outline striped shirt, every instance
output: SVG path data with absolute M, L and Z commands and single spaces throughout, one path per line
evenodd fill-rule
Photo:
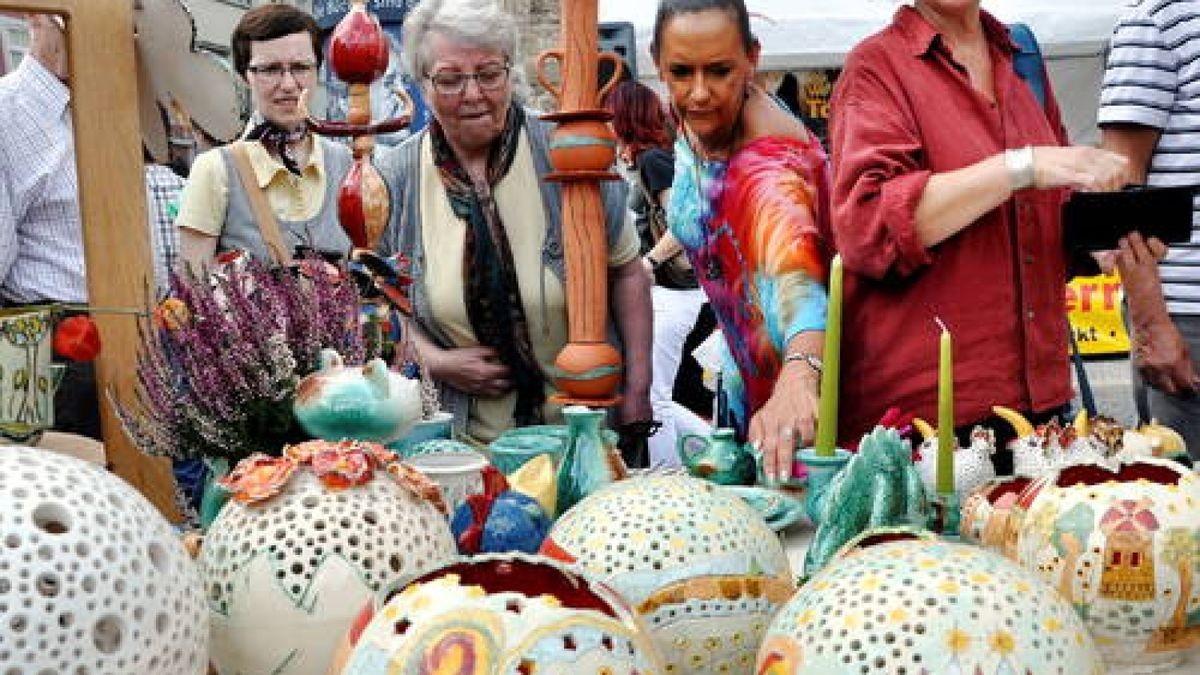
M 1147 184 L 1162 186 L 1200 185 L 1200 0 L 1140 0 L 1126 14 L 1115 28 L 1102 89 L 1098 119 L 1100 124 L 1131 123 L 1159 129 L 1162 133 L 1152 156 L 1147 176 Z M 1164 295 L 1170 311 L 1175 314 L 1200 315 L 1200 199 L 1198 195 L 1195 205 L 1191 243 L 1172 246 L 1170 253 L 1160 266 Z
M 86 279 L 74 155 L 74 144 L 69 107 L 69 89 L 34 58 L 24 58 L 16 70 L 0 79 L 0 301 L 7 303 L 31 303 L 44 301 L 87 302 Z

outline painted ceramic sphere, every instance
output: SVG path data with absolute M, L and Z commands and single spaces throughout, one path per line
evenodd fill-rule
M 1094 463 L 1067 467 L 1027 490 L 1028 507 L 1018 523 L 1016 558 L 1060 591 L 1082 615 L 1109 665 L 1167 666 L 1179 660 L 1182 653 L 1200 637 L 1200 587 L 1194 580 L 1200 559 L 1200 481 L 1194 473 L 1169 459 L 1143 458 L 1122 464 L 1116 471 Z
M 759 513 L 737 496 L 708 481 L 677 474 L 644 476 L 616 482 L 589 496 L 558 519 L 541 551 L 565 562 L 576 562 L 586 573 L 604 580 L 624 596 L 645 620 L 670 673 L 747 673 L 754 663 L 755 652 L 770 619 L 795 590 L 794 579 L 781 542 Z
M 363 485 L 338 491 L 326 489 L 312 472 L 298 469 L 278 495 L 259 505 L 246 505 L 231 500 L 208 531 L 201 553 L 201 566 L 208 595 L 213 636 L 212 660 L 221 673 L 244 675 L 324 675 L 342 635 L 360 609 L 386 583 L 403 574 L 412 574 L 450 559 L 457 553 L 445 516 L 430 503 L 395 482 L 381 470 Z
M 363 630 L 343 667 L 335 663 L 331 672 L 347 675 L 423 675 L 427 673 L 536 673 L 540 675 L 573 675 L 598 672 L 610 675 L 647 675 L 664 672 L 653 645 L 632 610 L 611 590 L 554 561 L 541 557 L 507 554 L 462 559 L 413 580 L 394 592 Z
M 498 553 L 514 551 L 533 554 L 537 552 L 551 526 L 551 519 L 536 500 L 522 493 L 509 490 L 503 492 L 491 503 L 484 522 L 478 524 L 475 510 L 469 502 L 459 504 L 451 520 L 451 529 L 457 541 L 471 528 L 478 525 L 482 527 L 479 545 L 479 553 Z
M 996 554 L 978 547 L 936 540 L 906 539 L 888 541 L 893 535 L 882 535 L 885 542 L 856 548 L 831 563 L 804 585 L 773 620 L 758 654 L 756 672 L 760 675 L 844 675 L 862 673 L 920 674 L 937 673 L 1036 673 L 1040 675 L 1098 675 L 1103 672 L 1102 661 L 1084 625 L 1068 604 L 1032 574 Z
M 13 675 L 52 673 L 87 673 L 91 675 L 126 675 L 130 673 L 203 674 L 207 668 L 208 632 L 200 575 L 169 523 L 129 484 L 98 466 L 55 453 L 23 447 L 2 447 L 0 455 L 0 672 Z

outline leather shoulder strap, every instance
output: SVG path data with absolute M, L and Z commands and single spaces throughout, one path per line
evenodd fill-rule
M 259 186 L 246 149 L 245 142 L 237 141 L 231 145 L 231 155 L 263 240 L 275 263 L 288 266 L 293 261 L 290 251 L 284 242 L 279 222 L 270 208 L 263 191 Z

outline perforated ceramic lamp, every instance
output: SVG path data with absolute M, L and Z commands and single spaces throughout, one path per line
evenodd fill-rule
M 1011 562 L 985 549 L 902 533 L 867 534 L 803 586 L 773 620 L 758 653 L 756 672 L 760 675 L 844 675 L 860 673 L 1098 675 L 1104 672 L 1102 661 L 1085 627 L 1069 605 L 1036 577 Z
M 199 572 L 165 518 L 130 485 L 98 466 L 58 454 L 25 447 L 0 447 L 0 594 L 0 672 L 23 675 L 46 673 L 87 673 L 91 675 L 124 675 L 130 673 L 171 673 L 199 675 L 206 671 L 209 633 Z
M 542 553 L 566 562 L 576 563 L 588 574 L 601 579 L 622 594 L 644 619 L 671 673 L 748 673 L 769 620 L 794 591 L 794 580 L 783 546 L 761 515 L 740 498 L 713 483 L 683 475 L 652 475 L 621 480 L 584 499 L 556 522 L 542 548 Z
M 1200 635 L 1200 591 L 1193 579 L 1200 560 L 1200 482 L 1195 473 L 1170 460 L 1144 458 L 1121 464 L 1116 471 L 1095 463 L 1066 467 L 1028 486 L 1017 505 L 1025 510 L 1009 528 L 1016 528 L 1015 553 L 1020 563 L 1057 588 L 1082 615 L 1110 666 L 1160 668 L 1173 666 Z
M 611 590 L 554 561 L 515 553 L 463 558 L 414 579 L 388 595 L 386 602 L 365 627 L 344 665 L 336 662 L 330 672 L 345 675 L 422 675 L 429 673 L 536 673 L 540 675 L 573 675 L 599 673 L 611 675 L 647 675 L 664 673 L 653 645 L 633 611 Z
M 403 574 L 411 574 L 453 558 L 455 549 L 446 518 L 426 495 L 437 495 L 437 488 L 410 468 L 396 463 L 366 473 L 360 464 L 344 461 L 332 463 L 332 476 L 343 484 L 331 489 L 310 467 L 300 466 L 280 480 L 266 460 L 260 473 L 245 472 L 246 476 L 266 475 L 263 481 L 249 481 L 263 498 L 257 503 L 241 503 L 237 491 L 208 531 L 201 553 L 201 565 L 208 594 L 213 637 L 212 659 L 221 675 L 324 675 L 340 641 L 359 610 L 388 582 Z M 315 440 L 304 445 L 338 446 Z M 416 477 L 419 489 L 404 481 Z

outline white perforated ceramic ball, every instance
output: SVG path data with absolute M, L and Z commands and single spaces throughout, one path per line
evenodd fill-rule
M 198 570 L 168 523 L 137 490 L 101 467 L 66 456 L 26 447 L 0 447 L 0 672 L 9 675 L 71 674 L 76 675 L 129 675 L 133 673 L 166 673 L 185 675 L 204 673 L 207 666 L 208 632 L 207 614 Z

